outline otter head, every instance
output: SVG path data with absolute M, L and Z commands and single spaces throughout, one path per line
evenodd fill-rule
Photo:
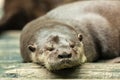
M 28 45 L 29 52 L 30 50 L 31 52 L 31 58 L 33 62 L 39 63 L 43 65 L 49 70 L 57 70 L 61 69 L 68 68 L 79 65 L 85 62 L 86 60 L 85 54 L 84 51 L 83 39 L 83 35 L 79 34 L 72 35 L 70 31 L 67 31 L 67 29 L 61 32 L 62 28 L 61 30 L 57 28 L 50 28 L 47 30 L 45 29 L 41 30 L 41 33 L 39 33 L 39 39 L 37 36 L 37 40 L 36 43 Z

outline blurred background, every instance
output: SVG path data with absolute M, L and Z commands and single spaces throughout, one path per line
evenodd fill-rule
M 8 62 L 17 62 L 22 61 L 20 54 L 19 45 L 19 39 L 21 31 L 21 30 L 24 26 L 26 24 L 32 20 L 44 15 L 49 11 L 61 5 L 77 1 L 79 0 L 0 0 L 0 61 L 1 63 Z
M 3 15 L 3 10 L 4 0 L 0 0 L 0 20 Z
M 79 1 L 77 0 L 0 0 L 0 33 L 1 33 L 8 30 L 21 30 L 25 24 L 36 18 L 37 18 L 43 15 L 52 9 L 64 4 L 70 3 L 75 1 Z

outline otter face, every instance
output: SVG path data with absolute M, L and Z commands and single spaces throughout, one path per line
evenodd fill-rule
M 85 62 L 86 60 L 86 58 L 84 52 L 84 47 L 82 41 L 82 35 L 78 35 L 78 36 L 77 40 L 71 39 L 67 39 L 58 35 L 52 35 L 50 36 L 49 36 L 42 46 L 43 47 L 41 47 L 34 45 L 29 45 L 28 48 L 32 53 L 31 54 L 31 58 L 33 62 L 36 62 L 42 64 L 49 70 L 57 70 L 65 68 L 69 68 L 70 67 L 79 65 Z
M 33 45 L 29 45 L 28 48 L 32 53 L 31 54 L 31 58 L 33 62 L 39 63 L 43 65 L 49 70 L 57 70 L 65 68 L 69 68 L 70 67 L 79 65 L 85 62 L 86 60 L 86 58 L 84 52 L 84 47 L 82 41 L 82 35 L 78 35 L 78 39 L 77 40 L 67 39 L 63 37 L 56 35 L 53 36 L 54 35 L 49 36 L 42 46 L 41 48 L 38 44 L 38 46 L 34 44 Z

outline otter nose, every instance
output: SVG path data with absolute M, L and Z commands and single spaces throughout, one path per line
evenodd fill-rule
M 71 58 L 72 54 L 70 52 L 69 54 L 65 52 L 63 53 L 58 55 L 58 58 L 61 58 L 59 59 L 64 58 Z

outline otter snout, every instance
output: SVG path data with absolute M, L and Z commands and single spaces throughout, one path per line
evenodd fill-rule
M 70 58 L 72 57 L 72 53 L 63 52 L 62 54 L 58 54 L 58 57 L 59 59 Z

